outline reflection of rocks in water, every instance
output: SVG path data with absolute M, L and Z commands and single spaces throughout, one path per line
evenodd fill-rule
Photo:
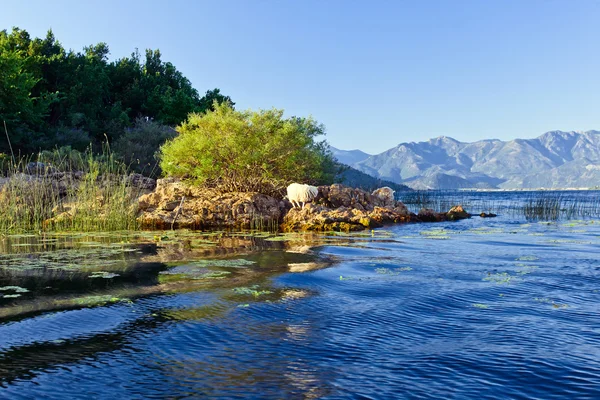
M 257 236 L 237 233 L 209 233 L 180 232 L 140 233 L 140 240 L 154 242 L 140 244 L 114 243 L 115 237 L 109 238 L 114 242 L 102 243 L 86 235 L 78 243 L 71 238 L 63 240 L 53 251 L 39 251 L 34 253 L 0 254 L 0 286 L 23 287 L 27 292 L 20 293 L 7 292 L 0 296 L 0 318 L 20 315 L 24 313 L 97 306 L 153 294 L 220 290 L 226 288 L 260 286 L 273 293 L 272 301 L 290 297 L 279 290 L 270 290 L 273 275 L 288 272 L 304 272 L 327 267 L 332 262 L 312 251 L 311 246 L 348 239 L 326 238 L 313 235 L 290 235 L 282 236 L 262 233 Z M 25 246 L 15 246 L 19 249 L 35 245 L 39 238 L 29 238 Z
M 233 255 L 239 254 L 240 255 L 259 251 L 284 249 L 285 244 L 281 242 L 268 241 L 261 237 L 247 236 L 201 236 L 201 234 L 194 239 L 187 238 L 177 239 L 160 243 L 156 253 L 142 258 L 145 261 L 153 261 L 166 262 L 192 260 L 199 258 Z
M 281 293 L 281 301 L 295 300 L 304 298 L 308 297 L 311 293 L 310 291 L 299 289 L 284 289 Z
M 308 254 L 312 252 L 312 247 L 307 245 L 300 245 L 298 246 L 291 246 L 287 248 L 287 252 L 293 253 Z
M 331 264 L 326 263 L 308 262 L 306 263 L 290 263 L 288 264 L 289 270 L 289 272 L 296 273 L 298 273 L 312 271 L 325 268 L 329 266 Z

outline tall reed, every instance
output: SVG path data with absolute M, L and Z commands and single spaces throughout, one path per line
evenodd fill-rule
M 41 153 L 34 157 L 20 158 L 7 166 L 4 162 L 3 176 L 0 180 L 0 233 L 30 232 L 47 231 L 109 231 L 134 229 L 138 227 L 136 219 L 138 190 L 126 184 L 127 168 L 113 157 L 108 146 L 104 146 L 101 154 L 96 154 L 90 149 L 84 153 L 62 149 Z
M 430 190 L 428 191 L 417 191 L 404 193 L 400 199 L 406 204 L 410 211 L 417 212 L 422 208 L 431 208 L 439 212 L 446 212 L 454 205 L 460 204 L 469 212 L 473 214 L 486 213 L 491 213 L 529 220 L 551 220 L 585 218 L 600 218 L 600 194 L 596 191 L 532 191 L 496 192 L 476 191 Z

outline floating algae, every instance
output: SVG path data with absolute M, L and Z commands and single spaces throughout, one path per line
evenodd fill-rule
M 28 293 L 29 291 L 28 289 L 18 286 L 3 286 L 5 287 L 0 287 L 0 294 L 2 298 L 8 299 L 21 297 L 22 292 L 23 293 Z M 13 292 L 11 293 L 1 293 L 3 292 Z
M 553 300 L 549 298 L 541 298 L 537 297 L 533 299 L 539 303 L 551 305 L 553 309 L 569 308 L 567 304 L 565 304 L 557 303 Z
M 449 235 L 453 232 L 443 229 L 431 229 L 433 230 L 422 231 L 421 230 L 420 235 L 424 236 L 429 239 L 450 239 Z
M 505 272 L 501 273 L 488 273 L 488 275 L 482 280 L 495 283 L 502 284 L 509 284 L 515 277 Z
M 245 295 L 250 295 L 254 297 L 258 297 L 263 295 L 272 294 L 273 292 L 269 290 L 259 290 L 259 286 L 257 285 L 251 285 L 253 286 L 245 287 L 239 287 L 232 289 L 236 294 Z
M 532 256 L 522 256 L 517 258 L 516 257 L 516 261 L 533 261 L 538 260 L 538 257 Z
M 231 274 L 231 271 L 218 271 L 212 270 L 202 267 L 196 267 L 186 264 L 187 265 L 178 266 L 166 271 L 159 272 L 159 281 L 162 283 L 184 280 L 222 279 Z
M 399 275 L 401 272 L 410 271 L 413 269 L 410 267 L 404 267 L 396 268 L 392 269 L 384 267 L 379 267 L 381 268 L 376 268 L 375 271 L 377 274 L 388 275 Z
M 522 269 L 516 271 L 520 275 L 524 275 L 529 274 L 538 269 L 538 266 L 519 263 L 519 264 L 516 265 Z

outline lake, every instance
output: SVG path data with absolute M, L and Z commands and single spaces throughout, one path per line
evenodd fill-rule
M 469 211 L 500 211 L 498 218 L 474 218 L 453 222 L 397 225 L 359 233 L 289 234 L 170 231 L 79 234 L 12 235 L 0 238 L 0 398 L 88 399 L 221 397 L 228 398 L 362 398 L 366 399 L 429 398 L 460 399 L 600 398 L 600 222 L 590 212 L 573 213 L 551 221 L 528 219 L 515 211 L 514 203 L 531 201 L 526 193 L 457 193 Z M 577 199 L 578 210 L 597 204 L 598 192 L 563 193 L 565 202 Z

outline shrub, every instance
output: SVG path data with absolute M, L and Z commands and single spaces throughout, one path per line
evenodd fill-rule
M 123 134 L 113 143 L 112 148 L 116 155 L 128 165 L 130 170 L 154 177 L 160 175 L 160 170 L 156 156 L 162 144 L 176 136 L 176 131 L 172 128 L 144 118 L 137 119 L 133 128 L 127 128 Z
M 284 119 L 282 110 L 237 111 L 227 104 L 215 104 L 215 110 L 203 114 L 191 113 L 187 120 L 177 128 L 179 135 L 162 146 L 160 156 L 162 169 L 168 175 L 187 178 L 201 184 L 216 186 L 225 191 L 256 191 L 268 194 L 280 193 L 292 181 L 314 184 L 327 184 L 332 182 L 336 170 L 333 158 L 326 141 L 315 141 L 318 136 L 324 135 L 324 127 L 311 118 L 303 118 L 293 117 Z

